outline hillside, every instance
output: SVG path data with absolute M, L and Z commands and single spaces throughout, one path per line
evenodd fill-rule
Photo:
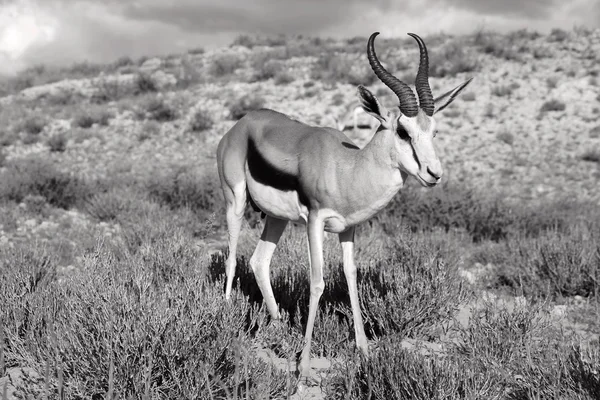
M 338 42 L 312 39 L 276 39 L 260 41 L 241 37 L 237 45 L 213 51 L 134 61 L 124 59 L 105 67 L 80 65 L 59 74 L 42 69 L 24 72 L 19 83 L 35 85 L 0 99 L 4 150 L 7 160 L 34 153 L 55 158 L 62 167 L 91 176 L 102 175 L 113 166 L 128 162 L 141 173 L 148 169 L 142 159 L 156 167 L 163 163 L 208 166 L 217 141 L 232 124 L 231 109 L 243 101 L 278 110 L 311 124 L 334 125 L 356 100 L 355 88 L 358 83 L 367 84 L 380 94 L 389 94 L 370 72 L 365 53 L 365 40 L 361 38 Z M 599 201 L 600 115 L 599 82 L 600 32 L 568 31 L 555 30 L 549 37 L 520 31 L 507 36 L 483 32 L 471 37 L 432 37 L 427 40 L 431 55 L 431 84 L 435 94 L 440 94 L 469 77 L 475 77 L 468 93 L 438 118 L 440 133 L 435 142 L 450 181 L 464 182 L 477 187 L 501 191 L 518 200 L 576 193 L 577 197 Z M 418 60 L 417 45 L 408 38 L 377 42 L 380 58 L 398 76 L 412 84 Z M 46 142 L 59 135 L 66 141 L 66 152 L 52 153 Z M 97 117 L 102 113 L 105 124 L 86 126 L 85 116 Z M 206 118 L 215 122 L 209 127 L 193 127 L 194 118 Z M 28 134 L 28 125 L 41 124 L 41 133 Z M 389 107 L 395 104 L 394 96 L 386 96 L 385 102 Z M 44 80 L 59 81 L 39 85 Z

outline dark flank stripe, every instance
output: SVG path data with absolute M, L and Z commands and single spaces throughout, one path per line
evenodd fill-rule
M 274 166 L 265 159 L 257 148 L 253 140 L 249 138 L 247 158 L 249 172 L 254 180 L 262 184 L 285 192 L 294 191 L 298 193 L 300 202 L 304 205 L 308 207 L 308 200 L 299 185 L 298 177 L 281 170 Z

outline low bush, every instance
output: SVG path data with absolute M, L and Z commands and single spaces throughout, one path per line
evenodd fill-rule
M 214 121 L 212 117 L 210 112 L 202 108 L 197 108 L 192 114 L 190 118 L 188 127 L 190 131 L 195 132 L 200 132 L 208 130 L 214 125 Z
M 175 120 L 178 116 L 176 110 L 170 105 L 161 97 L 157 96 L 146 98 L 141 104 L 141 109 L 139 113 L 139 117 L 144 118 L 155 121 L 162 122 L 167 122 Z
M 205 217 L 214 212 L 224 212 L 221 190 L 218 179 L 215 176 L 203 175 L 189 168 L 181 167 L 177 169 L 157 171 L 147 180 L 142 183 L 149 194 L 150 198 L 173 209 L 188 208 L 199 215 Z
M 107 126 L 110 120 L 113 116 L 113 114 L 107 110 L 103 108 L 98 108 L 92 107 L 81 111 L 75 116 L 73 121 L 75 126 L 86 129 L 91 127 L 96 124 L 103 126 Z
M 288 84 L 294 81 L 295 77 L 289 73 L 285 71 L 281 71 L 274 76 L 274 81 L 276 85 L 283 85 Z
M 551 99 L 543 103 L 540 110 L 543 114 L 543 112 L 548 112 L 563 111 L 567 108 L 564 102 L 555 99 Z
M 209 67 L 209 72 L 212 76 L 217 77 L 221 77 L 233 74 L 235 70 L 241 67 L 243 62 L 239 56 L 235 54 L 223 54 L 214 58 L 212 62 Z
M 442 48 L 443 50 L 431 52 L 430 59 L 430 77 L 437 77 L 454 76 L 459 73 L 479 71 L 480 65 L 475 55 L 471 54 L 462 43 L 452 42 Z
M 369 85 L 376 81 L 376 76 L 367 65 L 343 54 L 328 52 L 321 54 L 312 68 L 311 73 L 311 78 L 315 80 L 320 80 L 329 83 L 348 83 L 354 85 Z
M 455 187 L 448 185 L 432 191 L 425 192 L 407 189 L 401 191 L 395 196 L 390 205 L 374 219 L 389 233 L 408 227 L 411 231 L 428 230 L 440 228 L 447 232 L 453 229 L 462 229 L 469 233 L 475 242 L 487 239 L 498 241 L 506 237 L 515 218 L 510 208 L 499 199 L 490 197 L 471 189 Z
M 284 71 L 285 66 L 281 61 L 276 59 L 272 59 L 271 54 L 268 52 L 264 53 L 259 53 L 255 55 L 252 61 L 252 65 L 254 70 L 253 78 L 257 81 L 263 81 L 274 78 L 278 74 Z
M 407 350 L 401 337 L 391 336 L 379 342 L 377 347 L 368 358 L 347 355 L 346 361 L 335 366 L 335 371 L 327 381 L 328 395 L 333 398 L 362 399 L 368 398 L 381 399 L 456 399 L 529 398 L 594 399 L 600 387 L 600 382 L 595 371 L 600 360 L 597 345 L 589 350 L 570 344 L 574 340 L 553 326 L 549 320 L 540 317 L 539 307 L 515 306 L 512 310 L 490 302 L 486 302 L 474 311 L 469 327 L 461 327 L 455 334 L 458 345 L 441 342 L 442 355 L 428 353 L 426 345 L 416 351 Z
M 47 124 L 47 119 L 41 116 L 36 114 L 32 114 L 27 117 L 21 122 L 17 124 L 16 129 L 17 132 L 23 132 L 29 135 L 37 135 L 41 133 L 44 129 Z
M 262 362 L 251 349 L 250 330 L 256 325 L 257 313 L 237 292 L 231 302 L 224 304 L 220 285 L 206 282 L 197 263 L 203 258 L 194 245 L 171 230 L 169 239 L 142 245 L 153 250 L 118 260 L 99 248 L 96 254 L 85 258 L 81 268 L 58 282 L 53 262 L 38 255 L 2 257 L 0 283 L 4 289 L 0 295 L 3 306 L 0 312 L 6 334 L 2 344 L 7 364 L 14 365 L 27 360 L 27 365 L 39 371 L 50 370 L 44 381 L 52 393 L 61 392 L 68 398 L 75 396 L 117 396 L 128 398 L 134 396 L 210 399 L 231 397 L 234 393 L 241 398 L 266 398 L 281 397 L 288 391 L 289 377 Z
M 598 149 L 590 149 L 586 151 L 579 157 L 584 161 L 586 161 L 600 164 L 600 150 Z
M 59 208 L 68 209 L 73 207 L 88 198 L 93 189 L 91 185 L 74 176 L 58 170 L 51 161 L 41 158 L 24 158 L 11 160 L 0 174 L 0 199 L 4 201 L 21 202 L 26 196 L 31 195 L 43 196 L 49 204 Z
M 67 138 L 65 134 L 63 133 L 59 133 L 51 136 L 47 139 L 46 143 L 48 146 L 51 152 L 63 152 L 66 150 L 67 146 Z
M 598 295 L 600 288 L 600 247 L 598 243 L 600 236 L 597 232 L 581 226 L 570 227 L 567 232 L 548 231 L 536 238 L 516 238 L 508 241 L 505 260 L 501 264 L 497 273 L 497 286 L 507 286 L 530 297 L 550 297 L 554 298 L 578 296 L 586 297 Z

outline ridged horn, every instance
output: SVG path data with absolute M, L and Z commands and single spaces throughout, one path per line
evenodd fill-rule
M 367 54 L 370 66 L 378 78 L 389 88 L 396 94 L 399 100 L 399 107 L 401 112 L 408 117 L 413 117 L 417 115 L 418 111 L 418 107 L 415 95 L 409 86 L 395 77 L 382 66 L 377 57 L 374 48 L 374 41 L 379 32 L 375 32 L 369 37 L 367 48 Z
M 419 104 L 420 106 L 428 116 L 432 116 L 434 112 L 434 100 L 428 80 L 429 70 L 429 64 L 427 48 L 423 40 L 417 35 L 413 33 L 407 33 L 417 41 L 420 51 L 420 60 L 419 67 L 415 82 L 415 85 L 419 100 Z

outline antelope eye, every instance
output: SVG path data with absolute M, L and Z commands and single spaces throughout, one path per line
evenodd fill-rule
M 402 125 L 398 125 L 397 130 L 397 132 L 400 138 L 407 141 L 410 140 L 410 137 L 407 132 Z

